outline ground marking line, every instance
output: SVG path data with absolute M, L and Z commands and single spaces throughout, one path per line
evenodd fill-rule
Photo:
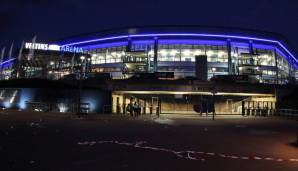
M 221 153 L 207 152 L 189 150 L 183 151 L 178 151 L 170 149 L 148 146 L 143 145 L 147 143 L 146 141 L 128 142 L 126 142 L 114 140 L 102 140 L 100 141 L 87 141 L 79 142 L 76 144 L 83 146 L 92 146 L 96 144 L 103 144 L 107 143 L 121 145 L 129 146 L 142 149 L 147 149 L 157 151 L 161 151 L 171 153 L 175 155 L 176 157 L 191 160 L 205 161 L 205 159 L 200 157 L 194 156 L 192 156 L 196 154 L 201 155 L 216 156 L 222 158 L 246 160 L 259 160 L 281 162 L 287 161 L 292 162 L 298 162 L 298 158 L 285 159 L 279 158 L 266 157 L 254 156 L 248 157 L 250 156 L 242 156 L 230 155 Z

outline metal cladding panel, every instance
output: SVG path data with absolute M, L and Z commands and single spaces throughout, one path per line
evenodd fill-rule
M 207 56 L 205 55 L 198 55 L 200 56 L 196 56 L 195 61 L 196 66 L 195 64 L 195 66 L 196 76 L 198 80 L 207 81 L 208 75 L 207 58 Z

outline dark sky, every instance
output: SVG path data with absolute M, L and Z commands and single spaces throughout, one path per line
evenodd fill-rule
M 252 29 L 256 29 L 280 33 L 287 37 L 296 49 L 298 49 L 298 1 L 294 0 L 195 0 L 99 0 L 0 0 L 0 48 L 5 45 L 9 47 L 13 40 L 19 46 L 22 39 L 31 39 L 36 33 L 38 42 L 46 41 L 51 39 L 55 39 L 77 34 L 112 28 L 141 25 L 198 25 L 215 26 L 236 27 Z

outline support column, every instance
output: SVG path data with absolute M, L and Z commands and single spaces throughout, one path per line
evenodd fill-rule
M 132 41 L 130 37 L 128 39 L 128 45 L 126 47 L 126 51 L 129 52 L 131 51 L 132 47 Z
M 290 60 L 287 60 L 288 64 L 289 68 L 288 66 L 289 70 L 288 72 L 290 73 L 288 74 L 289 80 L 287 81 L 291 82 L 292 80 L 292 76 L 291 78 L 292 74 L 292 61 L 291 63 L 292 60 L 290 56 L 288 56 L 288 59 Z
M 252 54 L 254 54 L 253 47 L 253 41 L 251 39 L 249 42 L 249 48 L 250 54 L 254 55 Z
M 156 37 L 154 37 L 154 60 L 153 69 L 154 67 L 153 72 L 157 72 L 158 63 L 157 59 L 158 61 L 157 57 L 158 59 L 158 38 Z
M 151 97 L 150 101 L 150 105 L 149 110 L 150 115 L 153 114 L 153 98 Z
M 121 110 L 120 101 L 120 97 L 116 97 L 116 114 L 120 114 Z
M 124 94 L 123 96 L 122 107 L 123 115 L 127 114 L 126 113 L 126 98 Z
M 143 113 L 145 116 L 146 112 L 146 98 L 144 98 L 143 101 L 144 102 L 143 105 Z
M 278 72 L 278 62 L 276 49 L 274 49 L 274 52 L 275 64 L 276 78 L 276 79 L 275 83 L 278 84 L 278 78 L 279 80 L 278 76 L 279 78 L 278 74 L 279 70 Z
M 246 115 L 245 114 L 245 101 L 242 101 L 242 116 Z
M 232 75 L 233 74 L 232 65 L 231 49 L 231 39 L 228 39 L 227 41 L 227 45 L 228 59 L 228 71 L 229 75 Z

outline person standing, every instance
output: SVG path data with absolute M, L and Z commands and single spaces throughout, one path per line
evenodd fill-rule
M 137 117 L 138 107 L 136 102 L 134 102 L 133 107 L 133 116 Z

